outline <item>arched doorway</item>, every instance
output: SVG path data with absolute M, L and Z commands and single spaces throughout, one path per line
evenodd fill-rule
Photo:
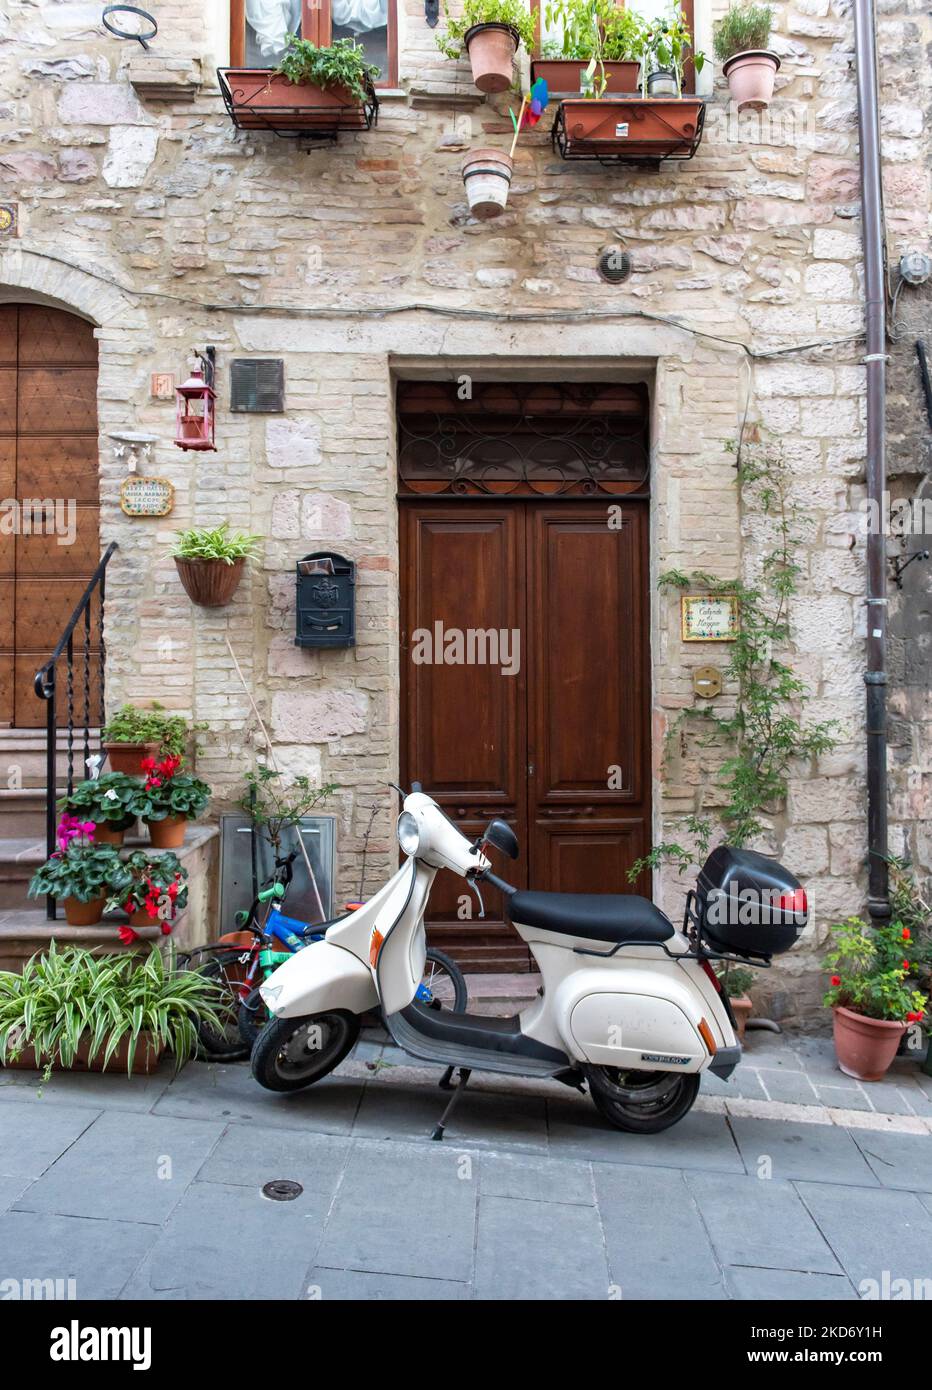
M 48 658 L 99 561 L 98 433 L 96 404 L 98 356 L 93 324 L 64 310 L 33 303 L 0 303 L 0 727 L 29 728 L 45 725 L 46 708 L 33 691 L 34 672 Z M 94 651 L 99 648 L 99 632 L 90 634 Z

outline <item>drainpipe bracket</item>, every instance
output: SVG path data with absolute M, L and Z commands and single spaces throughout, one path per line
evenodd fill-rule
M 863 678 L 865 684 L 883 686 L 887 685 L 887 675 L 885 671 L 866 671 Z

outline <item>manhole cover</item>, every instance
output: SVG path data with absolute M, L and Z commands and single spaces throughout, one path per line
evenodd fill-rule
M 296 1199 L 304 1191 L 301 1184 L 291 1180 L 281 1179 L 271 1181 L 265 1184 L 262 1189 L 262 1194 L 271 1200 L 278 1201 L 288 1201 Z

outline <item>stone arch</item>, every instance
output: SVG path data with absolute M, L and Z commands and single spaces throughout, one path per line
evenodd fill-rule
M 142 316 L 127 293 L 105 277 L 69 264 L 62 259 L 31 251 L 19 246 L 11 246 L 0 252 L 0 301 L 21 300 L 43 303 L 83 317 L 102 329 L 118 323 L 121 328 L 142 327 Z

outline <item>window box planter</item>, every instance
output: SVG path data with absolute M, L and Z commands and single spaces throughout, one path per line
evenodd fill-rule
M 78 1042 L 76 1055 L 71 1066 L 67 1067 L 57 1058 L 51 1062 L 51 1072 L 67 1070 L 82 1072 L 126 1072 L 129 1053 L 129 1040 L 125 1038 L 117 1045 L 106 1067 L 104 1065 L 105 1043 L 94 1056 L 90 1059 L 90 1036 Z M 164 1053 L 164 1047 L 156 1044 L 151 1034 L 143 1032 L 139 1034 L 130 1072 L 134 1075 L 147 1075 L 155 1072 Z M 40 1060 L 31 1046 L 26 1046 L 16 1059 L 8 1057 L 5 1066 L 10 1068 L 42 1071 L 46 1064 L 45 1060 Z
M 348 88 L 336 86 L 322 87 L 308 83 L 292 83 L 284 76 L 269 69 L 228 69 L 218 69 L 219 85 L 228 114 L 238 129 L 257 131 L 267 130 L 284 137 L 335 140 L 340 131 L 368 130 L 377 121 L 378 103 L 374 88 L 368 83 L 366 99 L 362 101 Z
M 552 132 L 553 147 L 566 159 L 630 162 L 656 166 L 663 160 L 692 158 L 701 140 L 705 113 L 704 100 L 693 97 L 671 98 L 631 97 L 622 99 L 564 99 L 559 106 Z
M 588 66 L 588 60 L 568 59 L 534 59 L 531 64 L 531 83 L 541 78 L 546 80 L 550 97 L 578 97 L 583 89 L 583 76 Z M 606 61 L 604 67 L 607 83 L 605 96 L 610 97 L 617 94 L 637 94 L 639 86 L 640 63 L 636 61 Z

